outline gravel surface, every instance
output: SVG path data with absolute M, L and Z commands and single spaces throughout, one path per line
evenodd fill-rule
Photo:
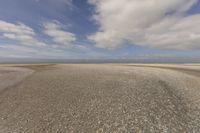
M 200 66 L 186 65 L 141 65 L 101 64 L 97 65 L 93 64 L 88 65 L 72 64 L 70 65 L 21 65 L 17 67 L 0 67 L 0 133 L 81 133 L 92 133 L 97 132 L 108 133 L 112 132 L 127 133 L 159 133 L 163 132 L 170 133 L 200 133 Z

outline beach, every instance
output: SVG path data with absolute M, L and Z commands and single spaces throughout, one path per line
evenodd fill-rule
M 30 65 L 16 65 L 0 65 L 0 133 L 30 133 L 34 132 L 39 133 L 65 133 L 72 132 L 76 133 L 111 132 L 137 132 L 142 133 L 150 132 L 154 133 L 167 132 L 195 132 L 200 132 L 200 65 L 196 64 L 106 64 L 52 64 Z

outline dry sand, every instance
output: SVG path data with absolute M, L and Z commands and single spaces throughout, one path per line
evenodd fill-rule
M 200 133 L 200 66 L 191 64 L 189 65 L 154 65 L 150 64 L 146 65 L 140 64 L 135 65 L 131 64 L 92 64 L 88 65 L 78 64 L 72 64 L 70 65 L 30 65 L 0 66 L 0 133 L 57 133 L 64 133 L 73 132 L 77 133 L 112 132 L 131 132 L 158 133 L 162 132 L 177 133 L 182 133 L 187 132 L 196 133 Z

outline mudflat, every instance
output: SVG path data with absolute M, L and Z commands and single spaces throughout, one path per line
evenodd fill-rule
M 196 133 L 200 132 L 200 65 L 196 65 L 192 64 L 184 65 L 135 64 L 72 64 L 58 65 L 0 65 L 0 133 L 30 133 L 34 132 L 39 133 L 65 133 L 72 132 L 76 133 L 113 132 L 150 132 L 154 133 L 167 132 L 174 132 L 178 133 L 189 132 Z

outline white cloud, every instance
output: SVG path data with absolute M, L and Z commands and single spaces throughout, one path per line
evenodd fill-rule
M 200 27 L 198 26 L 200 23 L 200 14 L 193 15 L 187 16 L 186 13 L 198 0 L 134 0 L 89 0 L 89 3 L 95 5 L 96 12 L 93 17 L 99 26 L 99 31 L 94 34 L 89 36 L 88 38 L 96 43 L 96 47 L 114 49 L 122 46 L 125 41 L 128 41 L 136 45 L 145 46 L 156 48 L 167 49 L 200 49 Z
M 43 38 L 41 42 L 38 38 L 41 38 L 41 35 L 37 33 L 30 27 L 22 23 L 16 23 L 16 24 L 3 21 L 0 20 L 0 39 L 3 40 L 0 44 L 0 57 L 12 57 L 10 56 L 18 57 L 22 57 L 43 58 L 51 58 L 64 57 L 65 55 L 65 50 L 67 50 L 68 49 L 63 50 L 63 48 L 68 48 L 71 46 L 76 46 L 72 43 L 76 40 L 75 35 L 62 29 L 63 26 L 58 22 L 55 22 L 57 21 L 46 23 L 43 28 L 42 26 L 41 29 L 54 41 L 50 41 L 46 39 L 48 38 Z
M 31 27 L 28 26 L 22 23 L 18 23 L 16 24 L 10 23 L 3 21 L 0 20 L 0 37 L 3 39 L 8 40 L 12 40 L 17 41 L 18 45 L 19 44 L 30 46 L 47 46 L 48 44 L 47 45 L 44 41 L 40 41 L 37 37 L 38 36 Z M 49 45 L 56 45 L 62 47 L 68 48 L 72 47 L 74 42 L 76 41 L 76 37 L 75 34 L 68 32 L 63 29 L 64 26 L 60 23 L 57 21 L 51 21 L 53 22 L 48 22 L 43 25 L 43 30 L 45 34 L 52 38 L 53 42 L 50 44 Z M 44 38 L 43 40 L 45 40 Z
M 75 34 L 68 32 L 64 30 L 62 24 L 58 23 L 60 22 L 55 21 L 53 22 L 48 22 L 44 24 L 44 33 L 51 37 L 55 43 L 61 44 L 60 45 L 68 48 L 73 46 L 73 44 L 76 40 L 76 38 Z
M 46 44 L 42 42 L 39 41 L 36 37 L 36 35 L 33 29 L 21 23 L 17 23 L 17 24 L 10 23 L 3 21 L 0 20 L 0 34 L 1 32 L 0 36 L 1 38 L 10 40 L 14 40 L 24 45 L 35 46 L 45 46 Z

